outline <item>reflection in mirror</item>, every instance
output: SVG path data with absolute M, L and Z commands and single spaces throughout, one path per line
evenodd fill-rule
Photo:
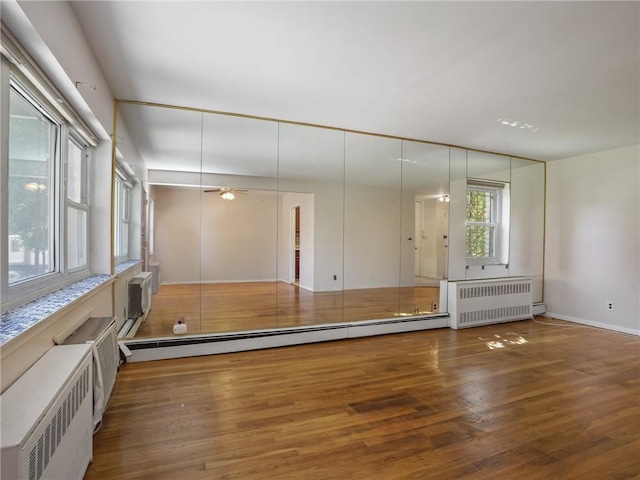
M 152 296 L 152 307 L 146 321 L 141 326 L 137 333 L 139 337 L 173 336 L 173 326 L 178 317 L 183 317 L 187 325 L 190 333 L 201 333 L 200 278 L 200 233 L 201 229 L 200 212 L 200 204 L 201 198 L 200 189 L 195 187 L 165 186 L 155 185 L 150 188 L 149 194 L 154 200 L 154 218 L 156 235 L 154 248 L 153 263 L 158 263 L 161 270 L 161 284 L 157 294 Z
M 132 143 L 124 142 L 118 145 L 126 158 L 135 158 L 135 155 L 128 155 L 129 150 L 136 149 L 147 162 L 153 161 L 153 168 L 157 171 L 167 173 L 164 180 L 149 187 L 149 198 L 154 201 L 155 242 L 153 255 L 149 257 L 149 264 L 159 263 L 162 282 L 158 294 L 153 296 L 151 312 L 136 334 L 142 337 L 173 336 L 173 325 L 179 316 L 185 317 L 190 333 L 201 333 L 200 288 L 200 270 L 201 266 L 200 249 L 201 226 L 200 215 L 200 191 L 199 186 L 201 155 L 202 114 L 198 112 L 144 105 L 119 104 L 119 115 L 127 124 Z M 134 172 L 139 175 L 136 165 L 132 165 Z M 180 185 L 192 185 L 191 189 Z
M 510 236 L 510 276 L 527 276 L 533 278 L 533 302 L 542 302 L 543 249 L 544 241 L 544 189 L 545 167 L 544 163 L 521 159 L 511 158 L 511 213 Z
M 278 174 L 279 206 L 278 229 L 278 269 L 277 322 L 280 327 L 339 322 L 342 318 L 343 218 L 344 132 L 292 124 L 280 123 L 279 128 L 279 151 Z
M 506 277 L 510 276 L 509 268 L 510 264 L 509 255 L 510 228 L 511 212 L 510 207 L 511 183 L 511 157 L 468 150 L 467 157 L 467 202 L 465 214 L 466 226 L 466 240 L 465 249 L 466 265 L 465 278 L 472 279 Z
M 172 336 L 176 319 L 184 316 L 190 335 L 418 316 L 439 312 L 439 280 L 449 278 L 516 275 L 534 276 L 534 299 L 540 299 L 542 288 L 542 251 L 544 212 L 544 164 L 432 144 L 291 123 L 156 106 L 121 103 L 118 112 L 127 125 L 131 137 L 117 146 L 125 158 L 144 158 L 148 167 L 149 203 L 154 202 L 154 248 L 148 263 L 159 264 L 159 292 L 153 296 L 151 312 L 137 336 Z M 502 182 L 512 193 L 505 231 L 508 261 L 488 266 L 466 264 L 464 239 L 466 222 L 464 200 L 469 177 L 485 182 Z
M 352 321 L 391 318 L 398 313 L 399 306 L 401 227 L 401 181 L 402 153 L 400 140 L 346 132 L 345 137 L 345 193 L 344 216 L 344 292 L 343 317 L 345 321 Z
M 434 145 L 411 141 L 402 141 L 402 217 L 401 280 L 399 316 L 422 315 L 439 312 L 439 281 L 447 277 L 447 252 L 449 205 L 449 147 Z
M 510 182 L 510 157 L 469 150 L 467 153 L 467 178 L 489 180 L 503 182 Z
M 278 204 L 277 185 L 278 123 L 246 118 L 206 113 L 203 120 L 202 162 L 201 257 L 201 291 L 202 333 L 209 333 L 271 328 L 276 328 L 277 232 Z

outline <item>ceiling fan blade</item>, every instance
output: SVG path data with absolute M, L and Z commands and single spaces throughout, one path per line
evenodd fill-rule
M 227 192 L 243 194 L 247 195 L 250 191 L 245 189 L 223 188 L 215 188 L 213 189 L 209 189 L 203 190 L 203 193 L 220 193 Z

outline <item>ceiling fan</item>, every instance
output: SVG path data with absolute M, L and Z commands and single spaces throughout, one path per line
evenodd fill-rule
M 219 193 L 222 198 L 226 200 L 234 200 L 236 193 L 244 194 L 248 194 L 248 190 L 236 189 L 223 187 L 221 188 L 217 188 L 204 190 L 203 193 Z

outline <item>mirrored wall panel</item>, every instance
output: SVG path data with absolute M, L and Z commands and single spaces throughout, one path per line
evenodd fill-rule
M 399 310 L 400 265 L 402 209 L 401 203 L 402 195 L 401 173 L 402 165 L 402 148 L 400 140 L 355 133 L 345 133 L 345 149 L 344 268 L 344 320 L 349 321 L 389 318 L 397 314 Z
M 449 213 L 449 147 L 402 140 L 401 178 L 402 188 L 402 220 L 400 272 L 401 281 L 399 315 L 404 316 L 437 313 L 441 311 L 439 303 L 439 282 L 447 277 Z
M 283 327 L 339 322 L 343 319 L 342 311 L 343 269 L 344 187 L 344 132 L 292 124 L 280 123 L 279 129 L 278 184 L 279 199 L 278 232 L 278 270 L 277 325 Z
M 206 333 L 275 328 L 277 324 L 276 309 L 277 300 L 278 206 L 277 178 L 278 164 L 278 124 L 240 117 L 226 116 L 204 113 L 203 122 L 201 188 L 202 197 L 201 208 L 201 332 Z
M 153 251 L 141 250 L 140 255 L 159 272 L 157 293 L 153 294 L 151 312 L 138 331 L 138 337 L 172 336 L 174 322 L 183 318 L 190 334 L 233 332 L 407 317 L 426 317 L 446 311 L 440 304 L 440 280 L 523 275 L 536 278 L 536 301 L 542 294 L 544 199 L 544 164 L 422 142 L 306 125 L 186 109 L 121 102 L 118 119 L 126 128 L 127 138 L 117 138 L 119 157 L 148 188 Z M 478 188 L 477 197 L 499 190 L 500 229 L 495 231 L 495 248 L 482 240 L 492 227 L 475 228 L 479 235 L 470 239 L 469 189 Z M 494 263 L 478 262 L 474 256 L 495 254 Z
M 152 337 L 173 335 L 173 326 L 178 318 L 183 318 L 195 334 L 201 332 L 202 309 L 201 280 L 202 268 L 201 247 L 203 224 L 201 215 L 203 199 L 200 184 L 202 155 L 201 150 L 202 143 L 203 113 L 158 107 L 121 104 L 119 108 L 120 117 L 126 120 L 130 137 L 119 142 L 118 147 L 136 175 L 144 177 L 143 166 L 131 160 L 143 157 L 148 163 L 152 158 L 155 171 L 160 173 L 160 181 L 148 187 L 149 199 L 154 203 L 154 251 L 149 261 L 160 265 L 162 287 L 161 294 L 152 295 L 152 309 L 146 321 L 140 326 L 137 336 Z

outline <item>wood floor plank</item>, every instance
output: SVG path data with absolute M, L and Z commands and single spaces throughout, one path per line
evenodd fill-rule
M 195 284 L 161 285 L 157 294 L 152 296 L 152 307 L 147 319 L 137 332 L 137 337 L 173 336 L 173 326 L 179 316 L 185 319 L 189 334 L 232 332 L 249 330 L 303 326 L 313 324 L 334 323 L 397 317 L 400 313 L 404 316 L 438 313 L 439 295 L 439 286 L 426 286 L 360 289 L 330 292 L 311 292 L 296 285 L 282 282 L 241 282 L 237 283 Z
M 101 429 L 94 437 L 94 459 L 84 479 L 212 479 L 216 480 L 327 479 L 405 480 L 412 479 L 628 479 L 640 476 L 640 338 L 554 320 L 563 326 L 545 325 L 534 320 L 456 331 L 444 329 L 230 354 L 123 365 Z

